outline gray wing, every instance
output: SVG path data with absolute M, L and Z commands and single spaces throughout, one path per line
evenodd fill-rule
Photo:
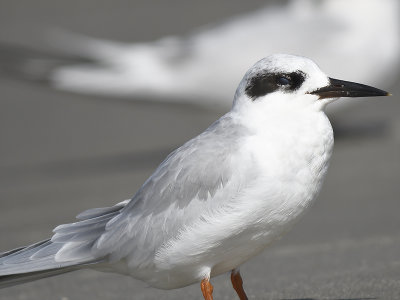
M 55 234 L 50 240 L 32 246 L 11 251 L 0 256 L 0 278 L 11 274 L 33 272 L 83 264 L 106 260 L 114 261 L 133 254 L 135 263 L 137 267 L 150 263 L 158 248 L 165 242 L 177 235 L 186 226 L 201 216 L 202 211 L 215 202 L 216 195 L 230 183 L 234 173 L 232 162 L 242 143 L 242 137 L 246 136 L 247 130 L 233 122 L 229 115 L 225 115 L 202 134 L 186 143 L 168 156 L 132 198 L 109 208 L 98 208 L 86 211 L 78 215 L 79 222 L 59 226 L 54 230 Z
M 111 258 L 117 260 L 128 255 L 134 253 L 134 260 L 138 267 L 149 262 L 149 258 L 153 257 L 158 248 L 168 240 L 179 234 L 180 231 L 201 216 L 202 210 L 206 209 L 214 200 L 216 193 L 224 189 L 232 179 L 234 173 L 232 161 L 242 144 L 243 138 L 248 134 L 247 129 L 238 124 L 235 124 L 229 115 L 224 116 L 199 136 L 186 143 L 168 156 L 134 196 L 129 204 L 114 218 L 106 225 L 105 231 L 93 247 L 102 254 L 111 253 Z

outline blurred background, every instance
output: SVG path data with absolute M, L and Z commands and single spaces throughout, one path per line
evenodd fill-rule
M 253 1 L 212 1 L 190 2 L 179 0 L 164 1 L 120 0 L 21 1 L 1 0 L 0 8 L 0 252 L 47 238 L 56 225 L 73 221 L 76 214 L 88 208 L 107 206 L 131 197 L 168 153 L 200 132 L 229 109 L 236 86 L 247 69 L 263 56 L 278 52 L 298 54 L 313 58 L 329 76 L 373 85 L 391 92 L 393 97 L 340 101 L 328 110 L 335 129 L 336 143 L 330 169 L 318 201 L 301 222 L 280 241 L 241 268 L 250 299 L 397 299 L 400 294 L 400 202 L 400 169 L 399 4 L 397 0 Z M 0 299 L 172 299 L 180 298 L 202 299 L 198 285 L 172 291 L 156 290 L 130 278 L 91 271 L 80 271 L 0 291 Z M 231 299 L 235 297 L 227 275 L 213 279 L 215 299 Z

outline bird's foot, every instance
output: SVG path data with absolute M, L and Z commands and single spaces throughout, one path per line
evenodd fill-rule
M 248 300 L 248 298 L 243 288 L 243 281 L 240 274 L 239 270 L 235 270 L 237 269 L 231 271 L 231 279 L 232 285 L 236 292 L 239 297 L 240 300 Z
M 213 291 L 213 287 L 209 280 L 209 278 L 204 278 L 201 282 L 201 289 L 205 300 L 213 300 L 213 296 L 212 295 Z

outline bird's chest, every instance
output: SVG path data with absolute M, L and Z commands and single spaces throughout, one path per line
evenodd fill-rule
M 300 136 L 303 130 L 310 130 L 310 127 L 298 129 L 290 134 L 286 134 L 287 130 L 277 130 L 249 136 L 243 143 L 243 147 L 231 158 L 235 163 L 236 168 L 229 182 L 209 201 L 199 211 L 201 217 L 183 230 L 179 236 L 158 252 L 156 263 L 157 269 L 168 270 L 173 265 L 187 275 L 186 270 L 191 270 L 200 279 L 204 265 L 210 267 L 212 276 L 231 270 L 264 249 L 266 245 L 289 228 L 306 210 L 315 198 L 319 190 L 327 168 L 333 145 L 332 131 L 329 123 L 321 123 L 314 128 L 316 134 Z
M 248 214 L 252 216 L 248 221 L 265 230 L 256 233 L 262 235 L 270 235 L 280 234 L 303 214 L 316 197 L 322 185 L 327 170 L 333 147 L 333 135 L 331 125 L 327 119 L 323 117 L 309 120 L 300 125 L 295 124 L 289 129 L 285 128 L 257 135 L 248 144 L 253 150 L 249 150 L 252 160 L 253 167 L 258 169 L 259 176 L 249 188 L 253 194 L 253 198 L 245 200 L 250 202 Z

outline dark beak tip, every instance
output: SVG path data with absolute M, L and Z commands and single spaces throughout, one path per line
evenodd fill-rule
M 320 95 L 320 99 L 329 98 L 352 97 L 368 97 L 387 96 L 391 96 L 392 94 L 386 91 L 370 86 L 353 82 L 345 81 L 332 78 L 329 78 L 330 84 L 327 86 L 319 89 L 310 93 Z
M 378 95 L 375 96 L 394 96 L 390 93 L 385 91 L 382 91 L 382 93 Z
M 375 95 L 371 95 L 371 97 L 378 96 L 392 96 L 392 94 L 388 92 L 384 91 L 380 94 Z

